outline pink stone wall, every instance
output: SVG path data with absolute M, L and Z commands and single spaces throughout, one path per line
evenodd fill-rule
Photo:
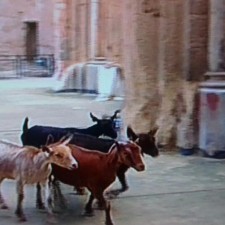
M 23 0 L 16 1 L 12 0 L 0 0 L 0 28 L 1 32 L 0 49 L 0 54 L 25 54 L 25 37 L 26 33 L 25 26 L 25 22 L 38 22 L 39 26 L 38 49 L 41 54 L 49 54 L 54 52 L 53 37 L 53 7 L 52 0 L 46 0 L 48 1 L 40 0 L 29 0 L 31 1 Z
M 99 56 L 103 56 L 110 60 L 118 62 L 121 62 L 122 58 L 122 50 L 121 52 L 123 42 L 122 41 L 123 28 L 122 17 L 123 16 L 122 7 L 121 1 L 117 0 L 102 0 L 100 6 L 100 20 L 99 22 L 100 26 L 98 40 L 99 45 L 99 49 L 100 49 L 98 53 Z

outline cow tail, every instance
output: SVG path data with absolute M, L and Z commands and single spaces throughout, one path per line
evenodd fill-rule
M 28 130 L 28 117 L 26 117 L 24 121 L 23 127 L 22 130 L 23 128 L 23 133 L 27 132 Z

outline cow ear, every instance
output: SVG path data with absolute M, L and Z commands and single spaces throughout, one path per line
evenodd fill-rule
M 49 134 L 47 137 L 46 144 L 44 145 L 48 145 L 54 143 L 54 139 L 53 135 Z
M 71 133 L 68 137 L 67 135 L 67 138 L 61 143 L 65 145 L 70 144 L 68 143 L 72 140 L 73 136 Z
M 151 136 L 154 136 L 156 133 L 158 129 L 158 127 L 152 129 L 147 133 Z
M 116 115 L 122 111 L 119 109 L 115 111 L 113 117 L 112 115 L 111 120 L 113 120 L 118 116 Z
M 100 120 L 98 118 L 91 113 L 90 112 L 90 116 L 93 122 L 98 122 Z
M 63 143 L 67 138 L 69 138 L 70 135 L 72 135 L 69 131 L 68 133 L 61 137 L 59 141 L 58 140 L 57 144 Z
M 134 132 L 130 126 L 128 126 L 127 129 L 127 136 L 130 140 L 135 141 L 136 141 L 138 137 L 135 132 Z

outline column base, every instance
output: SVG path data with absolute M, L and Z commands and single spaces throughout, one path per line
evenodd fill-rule
M 205 151 L 204 150 L 200 150 L 200 154 L 204 157 L 218 159 L 225 159 L 225 151 L 217 151 L 212 154 L 214 155 L 209 154 Z
M 180 148 L 179 150 L 181 155 L 188 156 L 195 154 L 197 152 L 195 148 Z

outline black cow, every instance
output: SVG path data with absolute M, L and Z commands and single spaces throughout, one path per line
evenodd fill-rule
M 29 145 L 34 146 L 39 148 L 43 145 L 45 145 L 49 134 L 50 135 L 54 138 L 54 141 L 58 141 L 63 137 L 69 133 L 72 134 L 76 132 L 76 133 L 80 133 L 98 137 L 102 135 L 110 137 L 114 139 L 117 137 L 117 133 L 115 129 L 114 128 L 114 120 L 119 112 L 120 112 L 120 110 L 116 110 L 113 116 L 110 117 L 105 119 L 99 119 L 91 113 L 90 114 L 91 119 L 95 122 L 97 123 L 87 128 L 80 128 L 68 127 L 64 128 L 58 127 L 44 126 L 36 125 L 30 128 L 28 128 L 28 118 L 25 119 L 23 126 L 23 132 L 21 136 L 21 138 L 23 145 Z

